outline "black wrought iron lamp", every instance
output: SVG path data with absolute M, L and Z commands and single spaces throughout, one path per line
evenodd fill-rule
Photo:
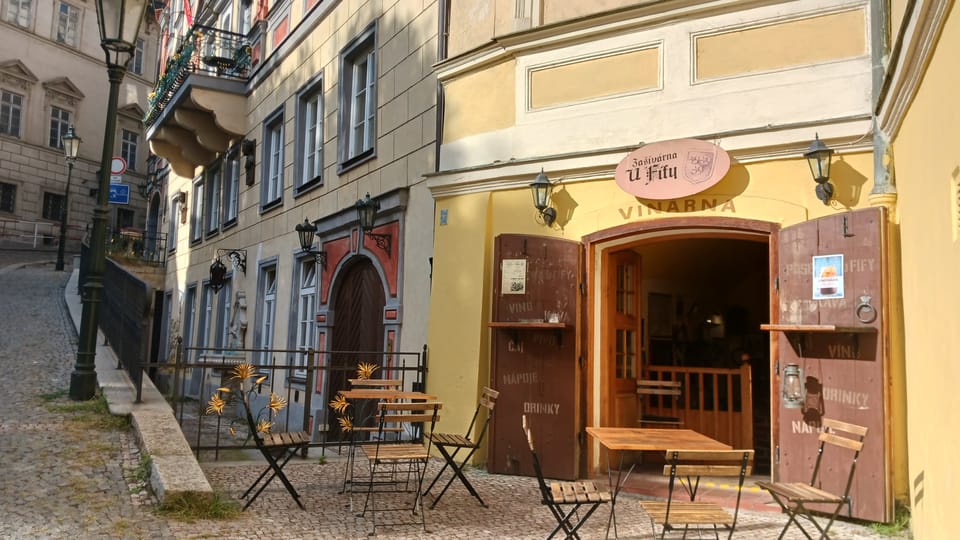
M 371 232 L 375 225 L 377 213 L 380 209 L 380 204 L 367 193 L 364 199 L 360 199 L 356 202 L 355 206 L 358 213 L 358 219 L 362 233 L 374 240 L 377 246 L 390 254 L 392 246 L 392 236 L 388 234 L 380 234 Z
M 556 210 L 550 206 L 550 201 L 553 185 L 545 174 L 543 168 L 536 178 L 534 182 L 530 184 L 535 206 L 541 219 L 546 226 L 551 226 L 556 218 Z
M 95 4 L 101 45 L 104 52 L 108 74 L 109 90 L 96 204 L 93 210 L 89 260 L 82 297 L 83 305 L 75 367 L 71 375 L 69 395 L 72 400 L 88 400 L 94 397 L 97 386 L 95 360 L 100 306 L 103 288 L 103 277 L 105 266 L 106 227 L 109 213 L 109 179 L 115 139 L 119 89 L 127 68 L 135 53 L 137 39 L 147 6 L 147 0 L 96 0 Z
M 314 255 L 317 264 L 326 269 L 327 255 L 324 250 L 319 250 L 314 251 L 313 247 L 314 243 L 314 238 L 317 231 L 317 227 L 305 218 L 303 223 L 296 225 L 295 229 L 298 235 L 300 246 L 304 252 Z
M 230 249 L 217 249 L 215 259 L 211 265 L 209 271 L 209 287 L 216 293 L 226 285 L 227 281 L 227 267 L 222 261 L 222 257 L 226 256 L 231 262 L 234 269 L 242 272 L 245 274 L 247 258 L 246 250 Z
M 817 134 L 804 156 L 808 163 L 814 180 L 817 184 L 816 189 L 817 198 L 827 205 L 834 194 L 834 188 L 830 181 L 830 173 L 831 159 L 834 151 L 825 145 L 819 138 Z
M 61 138 L 66 162 L 68 167 L 63 207 L 61 214 L 61 218 L 59 240 L 57 257 L 55 267 L 56 272 L 64 270 L 64 262 L 67 221 L 69 209 L 69 200 L 72 171 L 79 152 L 79 147 L 82 140 L 74 131 L 74 127 L 70 125 L 65 133 Z

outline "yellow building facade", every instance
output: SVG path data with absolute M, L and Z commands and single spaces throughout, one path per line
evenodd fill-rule
M 835 417 L 871 428 L 854 484 L 854 517 L 891 522 L 897 502 L 907 503 L 916 477 L 913 452 L 913 399 L 934 400 L 911 394 L 911 327 L 934 329 L 910 318 L 910 308 L 930 313 L 923 295 L 906 281 L 907 260 L 903 175 L 895 183 L 890 156 L 895 148 L 897 173 L 904 165 L 905 130 L 895 139 L 876 113 L 894 94 L 879 97 L 887 43 L 922 12 L 879 2 L 804 2 L 714 3 L 678 6 L 624 2 L 457 2 L 450 8 L 449 56 L 436 67 L 443 91 L 440 169 L 427 180 L 436 202 L 433 291 L 428 342 L 433 359 L 428 384 L 444 401 L 465 403 L 449 408 L 454 417 L 485 384 L 501 391 L 486 463 L 491 472 L 526 472 L 519 460 L 519 414 L 527 414 L 561 452 L 551 470 L 559 477 L 591 475 L 604 466 L 604 450 L 582 431 L 588 426 L 637 426 L 637 378 L 681 379 L 686 392 L 678 413 L 689 426 L 733 445 L 757 448 L 758 470 L 775 478 L 804 480 L 820 417 Z M 633 152 L 689 144 L 691 139 L 712 144 L 730 158 L 730 170 L 711 186 L 675 197 L 645 198 L 618 185 L 618 165 Z M 804 156 L 816 138 L 833 150 L 829 197 L 820 191 Z M 783 368 L 795 363 L 805 376 L 804 403 L 788 404 L 781 391 Z M 956 176 L 944 170 L 950 152 L 942 151 L 941 190 L 926 190 L 912 211 L 932 200 L 956 199 Z M 552 185 L 549 213 L 534 207 L 530 186 L 542 171 Z M 832 260 L 844 276 L 837 292 L 816 271 Z M 946 102 L 946 85 L 930 90 L 929 105 Z M 898 111 L 906 128 L 923 113 Z M 910 155 L 927 156 L 917 137 Z M 956 250 L 946 237 L 938 248 Z M 934 241 L 914 242 L 914 251 Z

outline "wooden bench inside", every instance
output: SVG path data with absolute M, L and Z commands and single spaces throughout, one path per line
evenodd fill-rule
M 683 424 L 682 419 L 676 416 L 671 416 L 648 413 L 645 409 L 651 397 L 657 397 L 660 401 L 659 405 L 663 407 L 666 400 L 679 401 L 682 394 L 681 381 L 637 379 L 636 384 L 636 392 L 638 396 L 638 421 L 641 426 L 650 424 L 657 425 L 671 425 L 678 426 Z

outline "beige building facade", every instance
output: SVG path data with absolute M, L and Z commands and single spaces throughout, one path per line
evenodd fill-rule
M 426 312 L 430 291 L 432 219 L 434 202 L 424 185 L 423 174 L 435 170 L 436 81 L 431 68 L 437 57 L 437 4 L 433 2 L 362 2 L 293 0 L 253 6 L 240 1 L 206 5 L 191 22 L 176 4 L 163 15 L 163 74 L 146 115 L 151 149 L 164 160 L 162 188 L 156 200 L 157 228 L 169 235 L 165 311 L 171 315 L 163 331 L 167 357 L 174 357 L 173 340 L 182 336 L 186 362 L 203 361 L 224 348 L 261 350 L 246 357 L 256 365 L 289 365 L 289 370 L 274 377 L 278 393 L 291 389 L 291 414 L 305 416 L 316 442 L 332 435 L 327 402 L 347 384 L 343 375 L 365 359 L 388 364 L 403 358 L 420 358 L 426 342 Z M 343 368 L 336 381 L 322 374 L 308 383 L 306 349 L 320 350 L 314 366 Z M 368 198 L 378 209 L 371 230 L 362 230 L 356 204 Z M 309 252 L 301 249 L 296 226 L 317 227 L 316 239 Z M 228 267 L 226 284 L 211 283 L 211 263 L 220 260 Z M 199 398 L 204 382 L 188 382 L 187 394 Z M 330 354 L 330 350 L 370 352 L 370 358 Z
M 46 2 L 6 0 L 0 4 L 0 29 L 5 37 L 0 56 L 0 234 L 14 245 L 31 245 L 38 234 L 40 243 L 56 244 L 62 214 L 67 207 L 67 250 L 76 253 L 91 221 L 102 151 L 108 82 L 104 53 L 101 47 L 94 4 L 68 1 Z M 145 200 L 140 188 L 147 180 L 148 150 L 141 121 L 149 92 L 156 79 L 157 37 L 159 31 L 150 14 L 141 29 L 134 58 L 121 86 L 113 155 L 130 161 L 117 183 L 126 184 L 130 194 L 128 203 L 111 204 L 108 225 L 115 233 L 125 228 L 143 230 L 145 222 Z M 60 138 L 71 124 L 82 141 L 72 175 L 69 198 L 65 197 L 67 168 Z

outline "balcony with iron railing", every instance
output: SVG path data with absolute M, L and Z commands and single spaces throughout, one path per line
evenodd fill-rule
M 246 84 L 254 62 L 250 41 L 246 36 L 207 26 L 195 25 L 182 39 L 174 54 L 166 62 L 155 89 L 148 97 L 148 109 L 143 120 L 148 128 L 147 138 L 154 153 L 166 159 L 177 173 L 183 176 L 192 177 L 197 166 L 204 165 L 229 148 L 245 131 L 245 104 Z

